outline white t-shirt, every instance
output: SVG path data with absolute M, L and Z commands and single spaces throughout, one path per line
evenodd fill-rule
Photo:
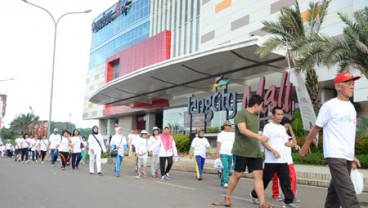
M 121 135 L 114 135 L 111 140 L 110 146 L 111 144 L 111 146 L 115 145 L 117 147 L 115 148 L 120 147 L 118 151 L 118 155 L 123 156 L 124 156 L 124 145 L 126 145 L 127 144 L 126 139 L 126 137 Z
M 39 145 L 39 140 L 37 139 L 38 140 L 34 139 L 31 139 L 30 143 L 31 147 L 31 151 L 36 151 Z
M 221 143 L 221 147 L 219 153 L 222 154 L 228 155 L 232 155 L 232 151 L 233 145 L 235 138 L 235 133 L 233 132 L 229 132 L 223 131 L 219 133 L 217 138 L 217 142 Z
M 24 148 L 28 148 L 29 143 L 28 145 L 27 141 L 29 139 L 23 139 L 22 137 L 21 142 L 21 147 Z
M 69 152 L 69 142 L 68 138 L 67 138 L 63 136 L 61 140 L 60 139 L 58 143 L 57 143 L 59 146 L 58 150 L 60 151 L 58 152 Z
M 289 164 L 293 164 L 294 162 L 293 163 L 292 153 L 291 155 L 292 151 L 292 148 L 290 147 L 286 147 L 286 151 L 287 163 Z
M 22 138 L 17 138 L 15 141 L 15 149 L 20 149 L 22 145 Z
M 140 137 L 140 135 L 138 134 L 129 134 L 128 137 L 128 143 L 134 146 L 135 146 L 136 142 Z
M 146 139 L 140 138 L 136 139 L 135 143 L 136 153 L 138 154 L 138 158 L 147 158 L 148 156 L 148 150 L 149 152 L 148 143 L 148 139 Z
M 6 150 L 11 150 L 12 148 L 12 144 L 10 143 L 6 143 L 5 147 L 6 145 Z
M 288 153 L 285 144 L 290 136 L 286 134 L 286 130 L 284 126 L 280 124 L 276 124 L 272 122 L 267 124 L 266 124 L 263 131 L 263 135 L 267 136 L 269 138 L 268 143 L 270 146 L 280 154 L 280 158 L 276 158 L 273 153 L 266 148 L 265 149 L 265 163 L 287 163 Z
M 323 128 L 323 149 L 325 158 L 340 158 L 352 161 L 354 157 L 355 152 L 354 152 L 356 136 L 356 125 L 357 121 L 356 116 L 356 112 L 354 107 L 350 101 L 342 101 L 336 98 L 333 98 L 322 105 L 320 110 L 315 124 L 318 126 Z
M 160 146 L 158 145 L 160 138 L 158 135 L 156 139 L 154 136 L 150 136 L 148 143 L 149 143 L 149 150 L 153 152 L 153 155 L 158 155 L 160 152 Z
M 40 142 L 40 150 L 43 151 L 47 151 L 48 150 L 48 146 L 49 142 L 47 139 L 42 139 Z
M 100 134 L 96 134 L 94 135 L 90 134 L 88 140 L 89 154 L 92 155 L 92 151 L 90 150 L 94 150 L 94 154 L 99 154 L 101 151 L 106 152 L 106 149 L 104 141 L 101 135 Z M 98 143 L 96 139 L 96 137 L 98 139 Z M 101 145 L 101 147 L 99 146 Z M 100 148 L 102 147 L 102 149 Z M 100 145 L 99 144 L 100 142 Z
M 206 156 L 207 148 L 211 146 L 210 145 L 207 139 L 208 138 L 199 138 L 197 137 L 193 139 L 191 146 L 192 147 L 194 148 L 194 156 L 200 156 L 204 158 L 206 158 Z
M 55 149 L 56 147 L 56 145 L 59 141 L 60 143 L 61 136 L 58 134 L 54 135 L 56 134 L 52 134 L 49 139 L 50 145 L 50 149 Z
M 82 138 L 79 136 L 74 136 L 70 139 L 72 140 L 73 148 L 73 153 L 80 153 L 81 151 L 80 144 L 81 146 Z

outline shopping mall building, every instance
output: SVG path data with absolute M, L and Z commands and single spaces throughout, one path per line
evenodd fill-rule
M 288 63 L 285 58 L 285 52 L 278 52 L 261 59 L 255 52 L 267 35 L 261 28 L 263 20 L 276 20 L 281 8 L 293 6 L 296 0 L 125 0 L 121 0 L 93 20 L 89 68 L 87 74 L 83 119 L 98 119 L 101 133 L 105 135 L 113 134 L 115 125 L 123 126 L 127 133 L 132 129 L 150 129 L 154 126 L 172 125 L 182 129 L 209 127 L 219 127 L 225 119 L 231 119 L 249 95 L 250 91 L 264 93 L 270 106 L 280 104 L 289 112 L 298 108 L 295 90 L 288 83 Z M 338 17 L 337 12 L 342 12 L 352 16 L 353 12 L 363 9 L 368 4 L 367 0 L 333 0 L 328 10 L 328 15 L 325 20 L 323 31 L 331 36 L 341 36 L 344 25 Z M 326 101 L 336 95 L 332 81 L 336 73 L 335 69 L 318 69 L 322 100 Z M 358 115 L 368 117 L 368 80 L 363 78 L 356 82 L 354 100 L 362 106 Z M 307 9 L 310 0 L 299 0 L 302 13 Z M 217 93 L 214 87 L 217 78 L 223 76 L 223 86 L 218 86 Z

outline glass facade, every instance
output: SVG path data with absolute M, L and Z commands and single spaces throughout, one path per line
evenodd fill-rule
M 120 15 L 114 20 L 98 31 L 92 34 L 92 38 L 90 54 L 90 58 L 89 69 L 92 69 L 99 65 L 104 64 L 107 58 L 115 54 L 144 40 L 149 38 L 150 22 L 150 0 L 133 0 L 130 8 L 126 15 Z M 109 10 L 113 9 L 117 6 L 115 5 L 108 9 Z M 96 20 L 102 17 L 101 14 Z

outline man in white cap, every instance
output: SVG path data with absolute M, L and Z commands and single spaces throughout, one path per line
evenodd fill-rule
M 50 135 L 48 148 L 50 151 L 51 159 L 51 163 L 53 167 L 55 167 L 55 163 L 58 157 L 58 152 L 57 150 L 55 151 L 57 143 L 61 141 L 61 137 L 58 133 L 58 129 L 56 128 L 54 128 L 54 131 L 52 135 Z
M 334 80 L 335 88 L 337 92 L 337 97 L 330 100 L 323 104 L 319 112 L 315 125 L 312 129 L 299 153 L 302 158 L 308 155 L 308 150 L 311 143 L 315 137 L 323 127 L 323 149 L 324 155 L 331 173 L 331 179 L 325 204 L 325 208 L 333 208 L 342 206 L 342 208 L 356 208 L 360 207 L 359 203 L 355 194 L 354 187 L 350 175 L 351 169 L 355 169 L 358 165 L 360 168 L 360 161 L 354 157 L 357 116 L 356 110 L 349 99 L 353 96 L 355 80 L 359 79 L 359 76 L 354 77 L 347 72 L 344 72 L 337 75 Z

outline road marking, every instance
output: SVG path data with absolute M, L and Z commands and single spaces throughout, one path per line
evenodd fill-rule
M 153 182 L 156 183 L 166 185 L 175 187 L 180 188 L 191 190 L 193 190 L 193 191 L 197 189 L 193 188 L 177 185 L 168 183 L 166 183 L 158 181 Z

